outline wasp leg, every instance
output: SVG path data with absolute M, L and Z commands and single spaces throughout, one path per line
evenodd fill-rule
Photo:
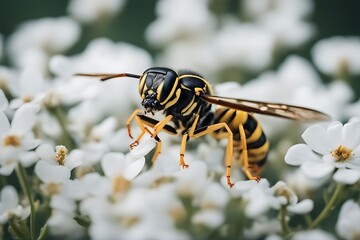
M 231 187 L 235 184 L 230 181 L 231 176 L 231 172 L 233 153 L 233 134 L 231 130 L 227 124 L 225 123 L 218 123 L 208 126 L 196 129 L 196 126 L 199 119 L 199 115 L 197 115 L 190 129 L 188 134 L 189 138 L 197 138 L 210 133 L 219 130 L 217 129 L 225 128 L 228 134 L 228 140 L 226 150 L 226 172 L 227 184 Z M 186 146 L 187 134 L 184 134 L 182 141 L 181 149 L 180 154 L 180 163 L 181 165 L 184 157 L 185 148 Z M 185 164 L 186 165 L 184 161 L 183 164 Z
M 176 129 L 171 126 L 167 124 L 172 118 L 172 116 L 166 118 L 161 121 L 154 119 L 144 115 L 138 114 L 140 115 L 136 115 L 140 110 L 133 113 L 133 116 L 128 119 L 135 118 L 142 132 L 141 133 L 137 138 L 130 146 L 131 149 L 136 146 L 137 146 L 139 142 L 145 133 L 146 132 L 147 132 L 157 141 L 156 148 L 155 152 L 152 158 L 152 163 L 154 164 L 159 154 L 161 153 L 162 145 L 161 139 L 157 136 L 158 133 L 163 130 L 168 133 L 174 135 L 178 134 L 177 133 Z M 152 132 L 145 126 L 148 126 L 154 129 L 154 132 Z M 130 121 L 128 121 L 128 124 L 130 124 Z
M 141 132 L 137 138 L 136 138 L 134 142 L 130 144 L 130 148 L 131 150 L 138 145 L 141 139 L 145 133 L 146 132 L 148 132 L 151 136 L 152 134 L 152 133 L 144 124 L 139 116 L 135 116 L 135 119 L 139 126 L 141 130 Z
M 251 172 L 251 168 L 249 165 L 248 154 L 246 138 L 245 132 L 242 123 L 241 125 L 240 123 L 239 128 L 241 143 L 242 150 L 243 164 L 243 168 L 245 173 L 248 178 L 248 179 L 257 181 L 258 183 L 260 179 L 260 177 L 258 176 L 253 176 Z
M 126 124 L 128 132 L 128 136 L 132 139 L 133 139 L 133 137 L 131 133 L 131 123 L 133 120 L 138 114 L 141 110 L 140 109 L 136 109 L 130 116 L 127 121 Z M 139 126 L 141 127 L 140 124 Z

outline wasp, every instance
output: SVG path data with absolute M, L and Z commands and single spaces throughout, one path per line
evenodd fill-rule
M 328 119 L 328 115 L 313 109 L 285 104 L 264 102 L 216 96 L 212 87 L 206 79 L 197 73 L 187 70 L 175 71 L 169 68 L 161 67 L 151 67 L 139 75 L 130 73 L 110 74 L 94 74 L 78 73 L 77 76 L 99 77 L 103 81 L 115 78 L 127 77 L 139 79 L 138 89 L 144 109 L 136 109 L 126 123 L 129 137 L 133 139 L 130 126 L 134 118 L 142 131 L 130 146 L 131 149 L 137 145 L 146 132 L 156 140 L 157 144 L 153 159 L 153 163 L 161 151 L 161 139 L 157 136 L 161 130 L 171 134 L 181 136 L 180 157 L 180 165 L 183 169 L 188 167 L 184 159 L 187 141 L 209 134 L 217 140 L 227 138 L 225 158 L 227 184 L 231 187 L 235 184 L 231 180 L 231 170 L 233 158 L 241 162 L 244 172 L 249 179 L 259 181 L 259 175 L 265 163 L 269 150 L 269 142 L 265 135 L 260 123 L 252 114 L 263 114 L 295 120 L 310 121 L 323 121 Z M 164 116 L 162 120 L 153 119 L 152 115 L 161 110 Z M 217 108 L 213 110 L 212 106 L 216 104 Z

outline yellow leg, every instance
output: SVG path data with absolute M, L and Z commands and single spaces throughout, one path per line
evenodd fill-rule
M 162 147 L 162 143 L 161 141 L 157 141 L 156 149 L 154 154 L 152 158 L 152 164 L 154 165 L 158 156 L 161 152 Z
M 126 123 L 129 137 L 133 139 L 133 136 L 131 134 L 131 124 L 132 120 L 136 117 L 141 110 L 140 109 L 136 109 L 131 115 L 128 119 Z
M 259 176 L 253 176 L 250 170 L 249 164 L 248 155 L 247 145 L 245 132 L 242 123 L 241 125 L 240 123 L 239 128 L 241 143 L 242 150 L 243 164 L 243 169 L 247 177 L 251 180 L 256 180 L 257 182 L 261 179 L 260 178 Z
M 167 124 L 168 123 L 172 120 L 173 116 L 172 115 L 168 115 L 168 116 L 164 118 L 164 119 L 160 121 L 153 127 L 154 131 L 151 136 L 154 138 Z
M 186 146 L 187 138 L 189 136 L 191 138 L 197 138 L 210 133 L 219 130 L 217 129 L 225 128 L 228 134 L 228 140 L 226 150 L 226 176 L 228 185 L 231 187 L 234 185 L 231 181 L 231 170 L 233 154 L 233 134 L 231 130 L 227 124 L 225 123 L 219 123 L 205 127 L 204 128 L 203 130 L 198 130 L 197 134 L 195 132 L 197 123 L 199 119 L 199 115 L 197 115 L 194 121 L 194 122 L 189 130 L 188 136 L 185 134 L 184 135 L 182 139 L 181 145 L 180 156 L 180 164 L 183 166 L 187 166 L 184 161 L 184 154 Z
M 143 136 L 145 133 L 146 132 L 150 133 L 148 134 L 152 134 L 152 133 L 143 123 L 140 118 L 141 117 L 135 116 L 135 119 L 139 126 L 141 130 L 141 133 L 140 134 L 133 143 L 130 144 L 130 149 L 132 149 L 138 145 L 140 140 Z

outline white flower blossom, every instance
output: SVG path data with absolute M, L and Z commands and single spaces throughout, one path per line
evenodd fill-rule
M 340 210 L 340 211 L 336 225 L 336 230 L 340 237 L 347 240 L 353 240 L 357 239 L 360 235 L 360 230 L 358 226 L 358 224 L 360 220 L 360 206 L 353 200 L 347 200 L 342 206 Z
M 313 60 L 319 70 L 326 74 L 343 77 L 343 74 L 360 74 L 360 37 L 343 37 L 337 36 L 321 40 L 315 44 L 312 50 L 312 54 Z
M 314 229 L 314 230 L 301 231 L 294 234 L 294 235 L 292 238 L 292 240 L 307 240 L 311 239 L 322 240 L 336 240 L 335 236 L 323 230 L 318 229 Z
M 285 157 L 285 162 L 291 165 L 301 166 L 301 169 L 308 177 L 320 179 L 326 178 L 332 175 L 335 169 L 337 169 L 336 173 L 333 176 L 334 180 L 340 182 L 347 184 L 355 184 L 360 178 L 360 125 L 360 121 L 354 121 L 343 125 L 338 122 L 334 122 L 326 128 L 320 125 L 315 125 L 311 126 L 303 133 L 302 137 L 306 144 L 298 144 L 291 147 L 288 151 Z
M 162 0 L 157 2 L 156 9 L 157 19 L 149 25 L 146 31 L 146 37 L 149 42 L 154 45 L 159 46 L 165 45 L 179 38 L 185 38 L 195 36 L 200 32 L 203 34 L 210 31 L 214 28 L 215 21 L 214 17 L 208 9 L 208 0 L 193 1 L 189 0 L 176 0 L 170 1 Z M 191 17 L 183 17 L 185 16 L 193 16 Z
M 89 23 L 103 20 L 103 18 L 109 17 L 114 15 L 118 13 L 123 7 L 125 3 L 125 0 L 73 0 L 69 2 L 68 8 L 68 12 L 76 19 L 81 22 L 85 23 Z
M 14 218 L 26 219 L 30 214 L 30 207 L 24 207 L 21 205 L 19 205 L 19 198 L 16 189 L 12 186 L 9 185 L 4 187 L 1 191 L 0 196 L 0 223 L 3 224 Z
M 21 107 L 15 112 L 11 124 L 4 112 L 0 111 L 0 166 L 0 174 L 5 175 L 10 175 L 15 168 L 18 161 L 25 167 L 31 166 L 38 158 L 34 152 L 30 151 L 39 145 L 40 140 L 34 138 L 34 134 L 31 131 L 37 120 L 36 115 L 39 109 L 38 105 L 30 104 L 30 103 Z
M 8 45 L 10 56 L 16 65 L 22 68 L 28 66 L 37 66 L 37 69 L 46 69 L 47 56 L 51 54 L 60 53 L 71 47 L 77 40 L 80 34 L 80 29 L 78 23 L 67 17 L 61 17 L 57 18 L 45 18 L 37 20 L 31 20 L 24 23 L 20 26 L 18 30 L 9 37 L 9 45 Z

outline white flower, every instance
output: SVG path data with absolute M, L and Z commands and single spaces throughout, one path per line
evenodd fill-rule
M 358 204 L 352 200 L 348 200 L 342 205 L 336 225 L 336 230 L 340 237 L 347 240 L 353 240 L 357 239 L 360 235 L 360 230 L 358 226 L 358 224 L 360 221 L 360 208 Z
M 9 185 L 4 187 L 1 191 L 0 204 L 0 224 L 4 224 L 13 218 L 18 218 L 23 219 L 27 218 L 30 214 L 30 208 L 28 207 L 24 208 L 23 206 L 19 205 L 19 200 L 17 192 L 15 188 Z
M 54 148 L 49 144 L 45 143 L 39 146 L 36 150 L 36 151 L 39 156 L 41 160 L 53 165 L 59 165 L 67 167 L 70 170 L 82 164 L 83 160 L 83 154 L 80 150 L 75 150 L 71 151 L 68 155 L 68 151 L 65 146 L 59 145 Z
M 206 0 L 195 1 L 189 0 L 176 0 L 170 1 L 162 0 L 157 2 L 156 9 L 157 19 L 149 25 L 146 31 L 146 39 L 152 44 L 158 46 L 169 44 L 170 42 L 179 38 L 185 38 L 198 36 L 200 32 L 203 34 L 213 29 L 215 24 L 214 17 L 208 9 L 208 1 Z M 190 17 L 183 17 L 185 16 L 192 16 Z
M 334 176 L 334 180 L 347 184 L 353 184 L 360 179 L 360 121 L 354 121 L 343 125 L 338 122 L 334 122 L 326 128 L 320 125 L 314 125 L 310 127 L 303 133 L 302 137 L 306 144 L 298 144 L 291 147 L 288 151 L 285 157 L 285 162 L 291 165 L 300 166 L 305 175 L 312 178 L 326 178 L 332 175 L 335 169 L 338 169 Z
M 69 13 L 76 19 L 84 23 L 89 23 L 103 20 L 104 18 L 112 16 L 116 14 L 121 10 L 125 3 L 125 0 L 73 0 L 69 2 L 68 9 Z
M 30 151 L 39 145 L 40 140 L 35 139 L 33 134 L 31 130 L 35 123 L 37 119 L 36 114 L 40 108 L 36 105 L 32 104 L 25 104 L 15 112 L 12 120 L 11 125 L 8 119 L 4 112 L 0 111 L 0 162 L 1 166 L 0 170 L 0 174 L 5 175 L 10 175 L 16 166 L 17 162 L 19 161 L 26 167 L 31 165 L 37 160 L 37 156 L 34 152 Z
M 33 20 L 23 23 L 16 32 L 11 35 L 9 39 L 9 48 L 10 56 L 17 66 L 21 67 L 30 66 L 34 66 L 34 62 L 43 69 L 46 67 L 47 55 L 49 54 L 60 53 L 71 47 L 77 40 L 80 34 L 80 28 L 78 24 L 70 18 L 64 17 L 60 17 L 58 18 L 45 18 L 37 20 Z
M 234 22 L 230 22 L 218 32 L 214 39 L 214 46 L 216 53 L 216 55 L 219 59 L 220 64 L 225 66 L 243 67 L 252 71 L 256 71 L 264 69 L 269 66 L 273 58 L 274 44 L 275 44 L 273 36 L 266 31 L 252 24 L 242 24 Z
M 74 220 L 74 216 L 72 215 L 67 214 L 61 211 L 53 210 L 47 222 L 47 223 L 49 227 L 49 231 L 51 235 L 62 236 L 66 236 L 69 238 L 74 239 L 78 239 L 85 235 L 85 229 L 81 226 Z
M 313 201 L 310 199 L 306 199 L 299 202 L 298 203 L 298 198 L 296 194 L 293 191 L 293 190 L 288 187 L 285 182 L 281 181 L 279 181 L 271 188 L 274 194 L 281 205 L 286 206 L 286 209 L 290 212 L 298 214 L 303 214 L 308 213 L 313 209 L 314 205 Z
M 340 77 L 344 74 L 360 74 L 360 37 L 342 37 L 338 36 L 325 39 L 321 40 L 315 44 L 312 50 L 312 54 L 313 60 L 319 70 L 326 74 L 333 75 L 339 75 Z
M 242 196 L 246 203 L 245 211 L 245 215 L 250 218 L 256 218 L 260 216 L 270 209 L 279 209 L 281 204 L 276 198 L 271 190 L 269 182 L 265 179 L 261 179 L 258 184 L 257 182 L 252 180 L 236 182 L 232 189 L 239 193 Z
M 2 89 L 0 89 L 0 111 L 4 112 L 7 108 L 9 103 Z
M 295 233 L 291 240 L 307 240 L 311 239 L 322 240 L 336 240 L 336 238 L 332 235 L 329 233 L 319 229 L 317 229 L 313 230 L 302 231 Z
M 246 15 L 253 18 L 257 18 L 269 14 L 288 15 L 293 17 L 295 19 L 301 19 L 308 16 L 313 10 L 314 6 L 311 0 L 272 0 L 268 1 L 256 0 L 246 0 L 242 2 L 245 10 Z
M 125 155 L 121 153 L 107 153 L 103 158 L 101 162 L 101 166 L 104 173 L 110 184 L 112 189 L 112 194 L 115 195 L 120 194 L 124 192 L 128 189 L 130 185 L 130 181 L 134 179 L 142 170 L 145 164 L 145 159 L 143 156 L 135 160 L 130 154 Z
M 19 85 L 18 90 L 16 94 L 16 98 L 12 99 L 10 103 L 10 107 L 15 109 L 19 107 L 25 103 L 30 102 L 38 103 L 42 100 L 44 96 L 44 92 L 47 86 L 45 80 L 40 71 L 30 68 L 32 69 L 28 68 L 23 70 L 20 76 Z

